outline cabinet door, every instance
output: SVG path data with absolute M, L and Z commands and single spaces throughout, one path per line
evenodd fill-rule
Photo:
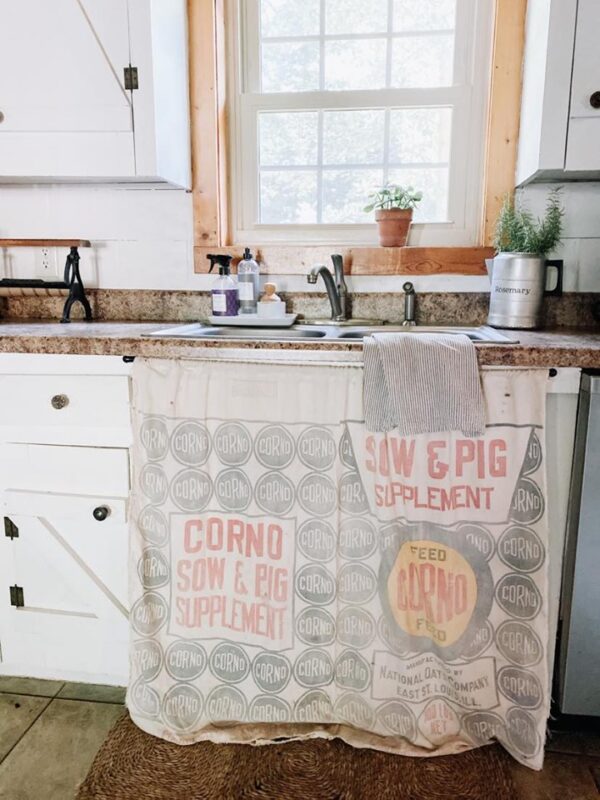
M 135 174 L 131 92 L 125 90 L 123 70 L 129 63 L 129 35 L 127 0 L 53 0 L 47 3 L 36 0 L 0 0 L 0 160 L 0 176 L 51 178 L 70 177 L 129 177 Z
M 126 595 L 127 527 L 122 524 L 108 524 L 104 527 L 85 519 L 66 519 L 10 515 L 11 522 L 18 528 L 18 537 L 3 542 L 4 579 L 8 581 L 2 597 L 3 610 L 1 616 L 3 671 L 47 677 L 83 679 L 119 683 L 127 678 L 127 643 L 128 633 Z M 9 587 L 15 584 L 23 588 L 24 606 L 17 608 L 9 606 Z
M 126 683 L 128 626 L 127 575 L 128 551 L 127 504 L 129 489 L 128 453 L 127 449 L 13 444 L 3 444 L 0 452 L 2 512 L 16 527 L 18 536 L 0 538 L 0 643 L 2 651 L 1 673 L 108 683 Z M 9 587 L 15 585 L 23 588 L 24 606 L 19 608 L 11 607 Z
M 565 166 L 567 171 L 583 171 L 600 170 L 600 109 L 590 102 L 593 94 L 600 91 L 600 49 L 597 41 L 600 28 L 600 3 L 596 0 L 579 0 L 578 7 L 571 93 L 571 102 Z
M 139 70 L 139 90 L 132 92 L 135 123 L 135 147 L 136 171 L 139 180 L 161 180 L 186 189 L 191 188 L 191 173 L 187 29 L 187 1 L 180 0 L 129 0 L 131 62 Z

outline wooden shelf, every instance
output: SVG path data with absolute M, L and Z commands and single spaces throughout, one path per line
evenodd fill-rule
M 89 240 L 77 239 L 0 239 L 0 247 L 79 247 L 84 248 L 91 247 L 91 243 Z
M 261 273 L 280 275 L 287 274 L 305 274 L 316 262 L 331 265 L 331 253 L 342 253 L 346 275 L 371 275 L 376 276 L 391 275 L 437 275 L 444 274 L 467 275 L 486 275 L 485 258 L 493 258 L 494 250 L 490 247 L 422 247 L 410 246 L 401 248 L 389 247 L 351 247 L 340 245 L 322 245 L 310 246 L 270 244 L 263 247 L 255 245 L 252 249 L 261 265 Z M 231 265 L 235 268 L 243 253 L 243 246 L 216 247 L 215 246 L 194 247 L 195 273 L 206 273 L 208 269 L 207 253 L 227 253 L 235 257 Z

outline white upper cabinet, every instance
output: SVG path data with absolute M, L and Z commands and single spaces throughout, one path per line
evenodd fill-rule
M 169 184 L 189 188 L 190 176 L 186 0 L 0 0 L 0 181 L 132 181 Z M 125 76 L 132 66 L 137 77 L 137 88 L 131 88 Z
M 520 128 L 516 185 L 537 181 L 597 179 L 600 175 L 600 93 L 600 69 L 600 49 L 597 43 L 597 35 L 600 28 L 600 2 L 596 0 L 528 0 Z
M 600 2 L 596 0 L 579 0 L 576 30 L 571 96 L 565 167 L 568 171 L 600 170 L 600 49 L 598 45 L 600 29 Z

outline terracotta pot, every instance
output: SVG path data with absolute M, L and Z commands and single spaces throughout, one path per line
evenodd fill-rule
M 408 235 L 412 220 L 413 213 L 413 209 L 380 209 L 375 212 L 375 218 L 378 225 L 380 245 L 384 247 L 401 247 L 406 245 Z

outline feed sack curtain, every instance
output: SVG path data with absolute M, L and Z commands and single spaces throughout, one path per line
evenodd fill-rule
M 502 370 L 482 373 L 488 423 L 484 437 L 470 439 L 456 432 L 409 436 L 367 432 L 362 421 L 362 369 L 355 365 L 324 366 L 136 359 L 133 372 L 134 396 L 133 494 L 131 513 L 131 673 L 127 701 L 132 718 L 146 732 L 182 744 L 201 741 L 266 743 L 279 738 L 340 737 L 349 743 L 409 755 L 450 754 L 498 740 L 522 763 L 540 769 L 549 700 L 547 666 L 547 599 L 544 441 L 546 371 Z

